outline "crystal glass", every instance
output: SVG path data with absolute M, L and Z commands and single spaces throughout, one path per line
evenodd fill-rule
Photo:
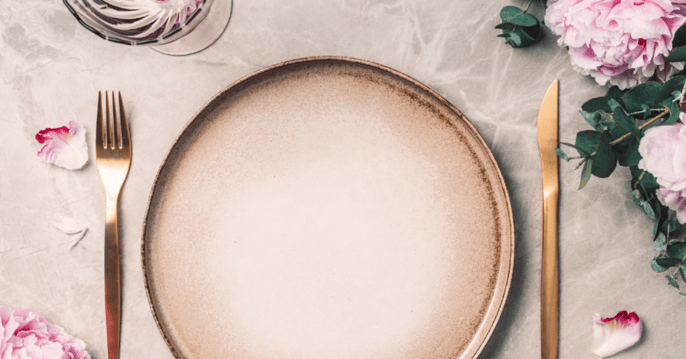
M 84 27 L 106 40 L 129 45 L 145 45 L 163 53 L 173 55 L 186 55 L 201 51 L 215 42 L 224 31 L 231 17 L 232 0 L 63 0 L 64 4 Z

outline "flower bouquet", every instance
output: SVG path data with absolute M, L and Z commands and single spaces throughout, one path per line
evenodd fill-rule
M 591 128 L 578 133 L 574 143 L 561 143 L 576 153 L 570 156 L 559 147 L 556 151 L 558 156 L 566 161 L 577 160 L 581 172 L 580 189 L 584 187 L 592 177 L 605 178 L 611 175 L 618 166 L 629 168 L 631 176 L 630 187 L 627 192 L 655 223 L 651 235 L 652 245 L 657 252 L 652 261 L 653 270 L 665 274 L 668 284 L 678 289 L 686 283 L 686 243 L 681 235 L 686 221 L 686 116 L 680 109 L 686 102 L 686 73 L 683 62 L 686 58 L 686 0 L 550 0 L 546 5 L 544 22 L 558 38 L 558 45 L 567 47 L 573 68 L 583 74 L 592 76 L 598 83 L 609 87 L 606 96 L 590 99 L 582 105 L 581 114 Z M 522 47 L 534 44 L 542 35 L 538 18 L 528 13 L 530 2 L 523 10 L 512 6 L 506 6 L 500 13 L 503 23 L 497 26 L 508 44 L 514 47 Z

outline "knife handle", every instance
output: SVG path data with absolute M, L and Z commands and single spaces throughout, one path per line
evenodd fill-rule
M 541 347 L 542 359 L 556 359 L 558 355 L 559 309 L 559 281 L 557 232 L 558 198 L 558 189 L 554 188 L 544 192 L 543 201 L 543 231 L 542 254 L 541 285 Z
M 108 198 L 105 231 L 105 246 L 104 250 L 105 276 L 105 297 L 107 344 L 108 359 L 119 359 L 120 343 L 121 305 L 121 281 L 120 252 L 117 213 L 117 199 L 112 199 Z

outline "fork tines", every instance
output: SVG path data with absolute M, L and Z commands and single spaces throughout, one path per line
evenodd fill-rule
M 119 103 L 119 110 L 114 104 L 116 103 L 114 91 L 112 91 L 111 96 L 113 106 L 110 108 L 110 99 L 108 95 L 108 91 L 105 91 L 105 113 L 103 116 L 102 95 L 100 91 L 98 95 L 98 110 L 97 119 L 96 142 L 97 147 L 114 150 L 130 146 L 129 127 L 121 93 L 118 91 Z

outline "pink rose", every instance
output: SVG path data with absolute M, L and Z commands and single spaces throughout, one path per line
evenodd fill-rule
M 659 200 L 677 213 L 677 218 L 682 225 L 686 222 L 686 127 L 683 123 L 676 123 L 671 125 L 659 126 L 647 130 L 639 145 L 639 153 L 643 156 L 637 167 L 649 172 L 655 176 L 658 183 L 662 188 L 658 190 L 657 195 Z M 682 113 L 680 117 L 683 121 L 686 116 Z
M 85 345 L 81 340 L 70 337 L 61 327 L 49 323 L 42 317 L 30 310 L 7 307 L 0 307 L 0 358 L 5 359 L 15 358 L 36 359 L 90 359 L 90 355 L 85 350 Z
M 682 0 L 672 2 L 668 0 L 550 0 L 546 11 L 545 24 L 556 34 L 560 36 L 558 43 L 568 47 L 572 64 L 575 69 L 583 74 L 593 76 L 599 84 L 604 85 L 608 82 L 622 89 L 630 88 L 645 82 L 655 74 L 664 81 L 683 68 L 683 63 L 665 63 L 664 59 L 669 55 L 672 49 L 671 41 L 677 29 L 686 22 L 686 18 L 682 13 Z

